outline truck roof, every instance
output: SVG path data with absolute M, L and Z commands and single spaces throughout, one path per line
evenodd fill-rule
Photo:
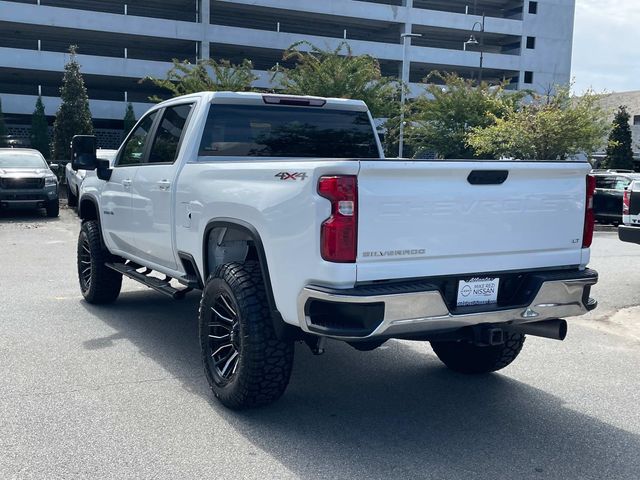
M 330 109 L 334 109 L 358 111 L 367 111 L 368 109 L 365 103 L 360 100 L 307 96 L 289 95 L 274 93 L 242 92 L 201 92 L 173 98 L 157 105 L 159 107 L 173 103 L 181 100 L 190 99 L 203 99 L 211 103 L 228 104 L 251 105 L 279 104 L 283 105 L 310 106 Z

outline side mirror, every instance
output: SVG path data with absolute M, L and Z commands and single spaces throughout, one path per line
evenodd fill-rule
M 73 136 L 71 147 L 71 152 L 72 170 L 95 170 L 98 165 L 96 154 L 96 136 L 80 135 Z
M 56 163 L 51 163 L 53 164 L 49 164 L 49 168 L 54 172 L 58 172 L 60 165 Z
M 112 171 L 109 160 L 103 159 L 97 159 L 97 170 L 96 174 L 99 179 L 105 181 L 109 181 L 111 177 Z

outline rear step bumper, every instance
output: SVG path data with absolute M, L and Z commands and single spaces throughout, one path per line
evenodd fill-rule
M 303 330 L 307 332 L 344 340 L 359 340 L 379 338 L 407 338 L 450 331 L 465 327 L 484 324 L 509 324 L 514 325 L 582 315 L 592 310 L 598 305 L 590 296 L 590 288 L 598 282 L 598 272 L 587 269 L 580 271 L 576 270 L 547 272 L 532 272 L 528 277 L 523 298 L 529 298 L 525 303 L 517 306 L 485 306 L 450 309 L 440 289 L 427 280 L 406 283 L 366 286 L 343 290 L 311 286 L 304 288 L 298 299 L 298 310 Z

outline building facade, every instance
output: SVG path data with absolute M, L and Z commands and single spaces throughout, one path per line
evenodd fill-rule
M 613 121 L 615 114 L 620 106 L 625 106 L 630 116 L 630 125 L 632 136 L 632 148 L 634 155 L 635 170 L 640 172 L 640 91 L 631 91 L 627 92 L 616 92 L 609 94 L 603 96 L 600 101 L 601 106 L 610 114 L 610 120 Z M 600 150 L 593 155 L 594 161 L 601 162 L 606 156 L 606 144 L 604 144 Z
M 43 96 L 47 115 L 53 115 L 59 103 L 58 92 L 69 45 L 76 44 L 100 141 L 104 147 L 113 147 L 117 144 L 127 101 L 132 102 L 138 117 L 149 107 L 149 96 L 159 93 L 153 86 L 139 80 L 145 76 L 164 77 L 174 58 L 192 61 L 203 58 L 226 59 L 238 64 L 245 58 L 252 60 L 258 79 L 255 86 L 269 88 L 270 82 L 269 69 L 281 61 L 283 51 L 294 42 L 305 40 L 324 48 L 335 47 L 346 39 L 355 54 L 369 54 L 379 59 L 384 75 L 402 77 L 403 33 L 415 33 L 423 36 L 411 40 L 405 65 L 413 94 L 419 93 L 419 83 L 432 70 L 453 71 L 463 76 L 477 78 L 480 74 L 480 49 L 483 53 L 482 77 L 486 80 L 510 79 L 513 88 L 527 88 L 544 91 L 552 85 L 569 83 L 575 0 L 176 0 L 0 0 L 0 98 L 11 133 L 24 137 L 38 94 Z M 473 34 L 481 45 L 464 44 Z

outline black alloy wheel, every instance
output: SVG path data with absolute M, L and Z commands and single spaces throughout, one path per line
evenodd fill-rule
M 88 236 L 84 236 L 81 241 L 78 256 L 78 270 L 81 289 L 82 293 L 89 291 L 91 286 L 92 266 L 90 245 Z
M 110 262 L 118 262 L 123 260 L 110 254 L 103 244 L 99 223 L 95 219 L 82 223 L 77 246 L 77 269 L 80 288 L 84 297 L 89 303 L 96 304 L 109 303 L 117 299 L 121 289 L 123 275 L 105 265 Z
M 240 341 L 241 329 L 236 307 L 234 307 L 232 299 L 222 292 L 214 301 L 214 305 L 210 307 L 208 329 L 208 356 L 210 360 L 210 368 L 222 383 L 230 381 L 237 371 L 242 346 Z
M 277 338 L 260 265 L 256 262 L 249 261 L 244 263 L 230 263 L 218 266 L 205 285 L 202 295 L 199 312 L 199 334 L 202 357 L 206 378 L 215 396 L 228 408 L 239 409 L 263 406 L 272 403 L 284 393 L 290 378 L 293 363 L 294 345 L 291 339 Z

